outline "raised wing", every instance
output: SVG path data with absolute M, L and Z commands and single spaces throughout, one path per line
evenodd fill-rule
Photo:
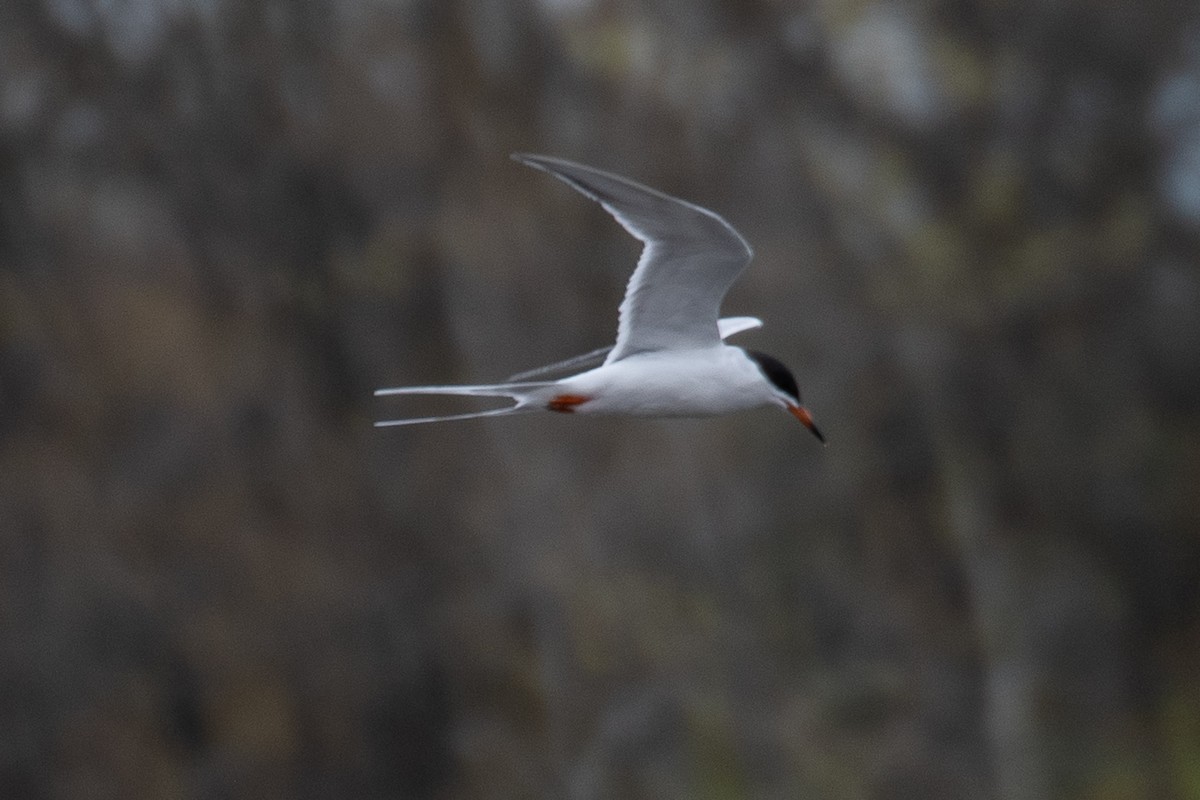
M 723 340 L 744 331 L 763 327 L 763 321 L 755 317 L 742 316 L 740 317 L 734 317 L 722 318 L 718 320 L 718 327 L 720 338 Z
M 621 177 L 568 161 L 544 156 L 515 154 L 515 160 L 553 175 L 600 204 L 628 231 L 645 245 L 621 305 L 617 341 L 607 358 L 606 364 L 640 352 L 715 346 L 721 339 L 717 324 L 721 300 L 753 255 L 750 247 L 732 226 L 715 213 Z
M 601 365 L 613 350 L 613 346 L 607 346 L 557 362 L 518 373 L 509 377 L 507 381 L 514 382 L 546 379 L 552 376 L 568 376 Z M 763 320 L 752 317 L 730 317 L 718 319 L 718 330 L 722 340 L 741 332 L 763 327 Z

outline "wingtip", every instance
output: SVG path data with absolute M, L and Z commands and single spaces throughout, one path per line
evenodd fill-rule
M 549 156 L 520 152 L 515 152 L 509 155 L 511 159 L 525 166 L 554 174 L 558 174 L 553 167 L 553 164 L 559 160 Z

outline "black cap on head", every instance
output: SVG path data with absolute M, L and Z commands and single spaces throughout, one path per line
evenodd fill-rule
M 799 403 L 800 399 L 799 388 L 793 375 L 789 369 L 776 359 L 759 351 L 746 350 L 747 355 L 756 363 L 764 375 L 772 385 Z
M 762 373 L 773 386 L 793 401 L 787 404 L 787 410 L 800 421 L 824 444 L 825 439 L 815 424 L 809 411 L 800 404 L 800 395 L 797 383 L 790 370 L 776 359 L 760 352 L 745 350 L 746 354 L 756 363 Z

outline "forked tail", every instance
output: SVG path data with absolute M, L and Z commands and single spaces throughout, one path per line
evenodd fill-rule
M 488 385 L 465 385 L 402 387 L 375 390 L 375 396 L 410 395 L 474 396 L 485 397 L 506 397 L 515 401 L 513 406 L 459 414 L 389 420 L 375 422 L 374 427 L 386 427 L 419 424 L 433 422 L 499 416 L 543 410 L 538 391 L 554 385 L 554 382 L 539 381 L 535 382 L 516 382 Z

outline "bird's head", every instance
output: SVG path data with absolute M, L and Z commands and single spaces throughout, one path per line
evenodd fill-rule
M 777 359 L 760 352 L 747 350 L 747 354 L 755 363 L 767 381 L 776 403 L 790 413 L 806 426 L 818 440 L 825 444 L 824 437 L 816 426 L 809 410 L 801 404 L 799 388 L 791 371 Z

